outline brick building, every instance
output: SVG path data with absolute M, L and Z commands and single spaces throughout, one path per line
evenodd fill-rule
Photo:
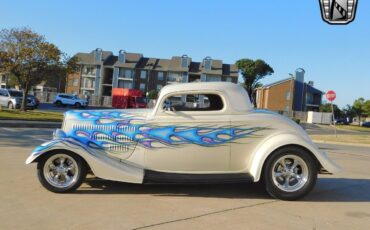
M 256 102 L 257 108 L 263 109 L 267 109 L 277 111 L 283 111 L 287 112 L 294 111 L 318 111 L 320 104 L 321 106 L 322 96 L 323 92 L 317 89 L 313 86 L 313 82 L 305 83 L 304 78 L 305 71 L 300 68 L 289 78 L 285 79 L 269 84 L 263 86 L 257 89 L 256 94 Z
M 69 75 L 67 78 L 66 92 L 76 94 L 87 94 L 101 97 L 106 96 L 111 96 L 112 92 L 112 88 L 129 88 L 140 89 L 145 93 L 154 90 L 160 90 L 164 85 L 168 84 L 199 81 L 228 81 L 237 83 L 238 79 L 238 70 L 236 66 L 232 64 L 226 64 L 219 60 L 213 59 L 207 56 L 202 62 L 194 62 L 188 55 L 175 56 L 170 59 L 152 58 L 145 57 L 141 54 L 137 53 L 129 53 L 121 50 L 116 57 L 111 51 L 103 51 L 99 48 L 89 53 L 76 53 L 79 60 L 80 68 L 79 72 Z

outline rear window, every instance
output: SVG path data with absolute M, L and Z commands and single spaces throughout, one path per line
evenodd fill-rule
M 178 111 L 216 111 L 224 109 L 224 104 L 222 99 L 220 95 L 216 94 L 177 94 L 179 95 L 174 95 L 166 98 L 163 104 L 163 108 L 167 110 Z
M 9 91 L 10 96 L 13 97 L 22 97 L 23 95 L 23 93 L 19 91 Z

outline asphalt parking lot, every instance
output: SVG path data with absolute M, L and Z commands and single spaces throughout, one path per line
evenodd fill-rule
M 89 177 L 77 192 L 69 194 L 54 194 L 41 187 L 36 176 L 36 165 L 25 165 L 24 161 L 33 148 L 51 137 L 52 129 L 20 129 L 0 128 L 0 229 L 191 229 L 368 229 L 370 225 L 370 148 L 362 147 L 320 144 L 320 148 L 324 149 L 344 170 L 336 175 L 320 176 L 314 191 L 302 201 L 289 202 L 272 199 L 265 192 L 262 186 L 257 184 L 199 185 L 137 185 L 107 181 Z

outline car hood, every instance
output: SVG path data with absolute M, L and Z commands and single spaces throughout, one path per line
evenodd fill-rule
M 95 122 L 100 124 L 117 122 L 121 122 L 130 119 L 146 120 L 145 119 L 149 113 L 151 113 L 152 109 L 126 109 L 122 110 L 113 109 L 109 110 L 70 110 L 65 113 L 65 121 L 73 120 L 74 122 L 79 121 L 83 123 L 88 122 L 88 123 Z

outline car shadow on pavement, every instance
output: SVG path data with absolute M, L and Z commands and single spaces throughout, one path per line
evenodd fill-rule
M 134 184 L 119 182 L 105 180 L 94 178 L 89 178 L 74 194 L 141 194 L 157 196 L 168 196 L 197 197 L 218 198 L 241 199 L 273 199 L 266 192 L 262 183 L 226 184 L 143 184 Z M 312 192 L 301 201 L 309 202 L 370 202 L 370 179 L 331 178 L 319 178 L 316 186 Z

